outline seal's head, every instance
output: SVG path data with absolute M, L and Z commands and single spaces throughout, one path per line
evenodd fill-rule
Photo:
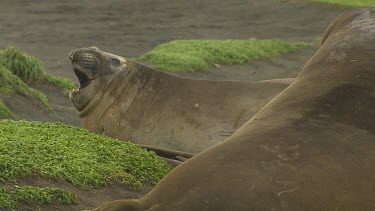
M 82 48 L 74 50 L 69 53 L 69 57 L 72 63 L 73 69 L 78 79 L 79 83 L 79 88 L 72 91 L 69 95 L 69 97 L 75 107 L 79 112 L 83 112 L 89 104 L 93 104 L 92 100 L 95 98 L 100 98 L 100 96 L 96 96 L 101 93 L 99 91 L 107 86 L 117 71 L 123 70 L 126 66 L 126 60 L 122 57 L 104 52 L 96 47 L 89 47 L 87 48 Z

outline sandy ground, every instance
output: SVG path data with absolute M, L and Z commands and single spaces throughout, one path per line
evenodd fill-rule
M 11 0 L 0 0 L 0 48 L 14 46 L 42 60 L 47 72 L 76 81 L 67 55 L 70 50 L 81 47 L 95 45 L 106 51 L 131 58 L 136 57 L 150 50 L 158 44 L 177 39 L 241 39 L 256 38 L 261 39 L 278 38 L 294 41 L 312 41 L 321 35 L 330 22 L 346 9 L 331 5 L 311 3 L 300 0 L 283 1 L 279 0 L 189 0 L 118 0 L 104 1 L 82 0 L 78 1 L 72 0 L 32 0 L 15 1 Z M 195 74 L 180 74 L 188 77 L 227 80 L 262 80 L 295 77 L 314 52 L 314 49 L 305 49 L 266 61 L 258 61 L 243 65 L 225 65 L 218 68 L 212 68 L 208 72 Z M 39 85 L 39 89 L 46 93 L 49 98 L 53 115 L 44 111 L 35 112 L 36 105 L 30 106 L 30 102 L 20 97 L 7 100 L 7 104 L 21 118 L 46 121 L 60 121 L 75 125 L 80 125 L 74 110 L 66 96 L 49 87 Z M 72 210 L 94 207 L 108 200 L 142 195 L 146 192 L 137 193 L 124 191 L 124 188 L 118 186 L 87 192 L 76 190 L 71 185 L 55 181 L 37 179 L 42 184 L 57 185 L 77 192 L 81 202 L 79 206 L 58 208 L 46 207 L 47 210 Z M 26 206 L 20 209 L 26 210 Z
M 312 41 L 321 35 L 328 24 L 343 10 L 332 5 L 309 3 L 302 1 L 289 1 L 267 0 L 260 1 L 250 0 L 193 0 L 189 1 L 181 0 L 124 0 L 98 1 L 84 0 L 76 1 L 72 0 L 52 1 L 43 0 L 25 1 L 1 0 L 0 15 L 0 48 L 15 46 L 39 58 L 43 61 L 48 72 L 75 80 L 67 55 L 70 50 L 85 46 L 94 45 L 99 47 L 103 50 L 127 57 L 136 57 L 150 50 L 158 44 L 177 39 L 240 39 L 257 38 L 261 39 L 278 38 L 294 41 Z M 313 52 L 309 51 L 303 58 L 297 58 L 289 60 L 300 67 Z M 268 64 L 264 64 L 266 70 Z

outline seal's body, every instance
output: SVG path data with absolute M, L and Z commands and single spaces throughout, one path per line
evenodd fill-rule
M 80 82 L 81 88 L 72 92 L 70 97 L 78 112 L 84 127 L 94 132 L 104 133 L 109 136 L 124 140 L 130 140 L 135 143 L 174 150 L 196 153 L 208 148 L 222 141 L 230 135 L 274 97 L 291 83 L 286 80 L 273 80 L 261 82 L 193 80 L 167 74 L 125 58 L 115 55 L 106 53 L 94 47 L 74 50 L 70 55 L 74 70 Z
M 177 167 L 166 176 L 143 198 L 136 200 L 122 200 L 109 203 L 95 210 L 99 211 L 114 211 L 139 210 L 160 211 L 173 210 L 180 211 L 203 210 L 211 211 L 226 210 L 269 210 L 308 211 L 357 210 L 366 211 L 375 210 L 375 53 L 375 9 L 363 8 L 350 11 L 335 20 L 326 31 L 321 47 L 301 72 L 294 83 L 280 94 L 224 142 L 199 154 Z

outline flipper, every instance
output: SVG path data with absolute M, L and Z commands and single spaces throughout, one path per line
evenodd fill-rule
M 164 160 L 169 163 L 174 167 L 187 160 L 193 157 L 195 154 L 184 152 L 172 150 L 146 145 L 137 145 L 139 146 L 146 149 L 146 150 L 155 152 L 156 154 Z

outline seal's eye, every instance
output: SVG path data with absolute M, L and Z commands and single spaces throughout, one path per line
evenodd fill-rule
M 115 66 L 119 66 L 121 63 L 119 59 L 115 58 L 110 58 L 109 60 L 111 64 Z

